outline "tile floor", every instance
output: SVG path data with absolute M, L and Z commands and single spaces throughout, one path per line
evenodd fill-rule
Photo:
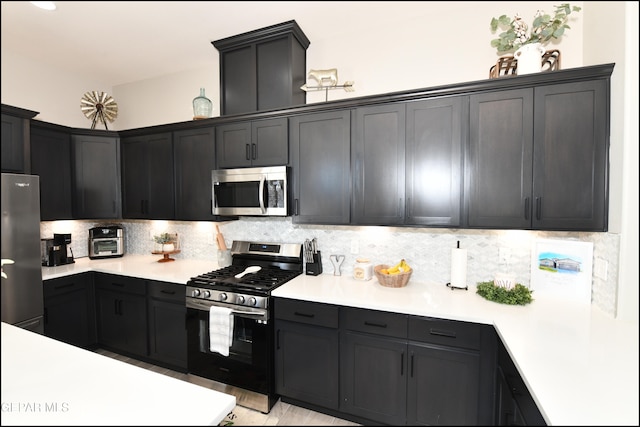
M 280 425 L 291 425 L 300 426 L 304 425 L 349 426 L 357 426 L 361 425 L 352 422 L 289 404 L 278 400 L 270 412 L 266 414 L 247 408 L 240 406 L 236 406 L 232 413 L 219 425 L 232 425 L 236 426 L 255 425 L 267 425 L 271 426 Z M 103 349 L 96 349 L 97 353 L 128 363 L 185 381 L 189 381 L 189 376 L 183 373 L 171 370 L 114 353 Z

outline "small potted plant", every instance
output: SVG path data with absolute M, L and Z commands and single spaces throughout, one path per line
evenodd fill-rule
M 154 236 L 154 242 L 160 245 L 160 252 L 171 252 L 175 250 L 175 241 L 176 237 L 174 234 L 166 233 L 162 233 Z

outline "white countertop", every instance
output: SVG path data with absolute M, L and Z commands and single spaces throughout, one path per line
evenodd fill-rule
M 534 301 L 526 306 L 509 306 L 488 301 L 476 294 L 474 285 L 467 290 L 453 290 L 441 284 L 410 281 L 405 288 L 389 288 L 379 285 L 376 279 L 364 282 L 349 277 L 324 274 L 319 276 L 302 275 L 274 290 L 272 296 L 394 312 L 474 322 L 494 325 L 521 374 L 548 425 L 638 425 L 639 373 L 638 324 L 614 319 L 592 305 L 574 303 L 533 293 Z
M 2 322 L 2 349 L 1 353 L 2 375 L 2 425 L 218 425 L 235 406 L 236 397 L 135 366 L 52 339 Z
M 525 306 L 510 306 L 487 301 L 475 293 L 475 286 L 470 286 L 469 290 L 452 290 L 443 284 L 412 281 L 404 288 L 388 288 L 380 286 L 375 278 L 366 282 L 358 281 L 347 275 L 335 276 L 326 273 L 319 276 L 302 275 L 272 291 L 273 296 L 364 308 L 494 325 L 521 374 L 548 425 L 639 425 L 639 373 L 638 324 L 611 318 L 595 306 L 551 298 L 534 292 L 534 302 Z M 122 258 L 97 260 L 79 259 L 73 265 L 56 267 L 43 267 L 43 280 L 86 271 L 97 271 L 185 284 L 191 277 L 217 269 L 217 261 L 179 259 L 168 263 L 157 263 L 158 257 L 146 255 L 127 255 Z

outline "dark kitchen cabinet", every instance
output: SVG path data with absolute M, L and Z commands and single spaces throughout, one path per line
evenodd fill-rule
M 289 119 L 291 157 L 293 172 L 294 223 L 327 224 L 349 224 L 350 220 L 351 181 L 350 164 L 350 110 L 339 110 L 323 113 L 319 113 L 296 116 Z
M 31 121 L 31 173 L 40 176 L 40 213 L 42 221 L 63 220 L 73 219 L 72 200 L 72 178 L 71 135 L 69 130 L 60 126 L 48 124 L 43 122 Z
M 215 154 L 215 135 L 214 127 L 201 128 L 177 131 L 173 132 L 176 195 L 175 220 L 209 221 L 217 219 L 212 213 L 212 170 L 216 169 Z
M 275 361 L 276 394 L 333 410 L 337 410 L 339 406 L 339 375 L 338 350 L 339 346 L 338 329 L 338 306 L 279 298 L 275 298 L 275 330 L 276 338 Z
M 187 339 L 186 324 L 185 285 L 155 281 L 148 281 L 148 315 L 149 337 L 149 357 L 156 362 L 166 365 L 171 368 L 186 372 L 187 366 Z
M 221 115 L 248 113 L 262 110 L 282 108 L 305 104 L 307 94 L 300 88 L 306 81 L 306 50 L 310 43 L 306 36 L 295 21 L 288 22 L 263 28 L 212 42 L 220 55 L 220 105 Z
M 30 147 L 29 128 L 30 120 L 38 114 L 37 112 L 23 109 L 2 104 L 1 121 L 1 168 L 2 172 L 11 173 L 30 173 L 29 156 Z
M 495 331 L 491 326 L 457 321 L 410 316 L 408 327 L 409 344 L 408 349 L 408 384 L 407 425 L 493 425 L 493 385 L 495 354 Z
M 287 165 L 289 149 L 287 119 L 283 118 L 241 122 L 221 125 L 216 127 L 216 156 L 218 169 L 242 167 L 251 167 Z
M 148 353 L 147 342 L 147 312 L 146 281 L 142 279 L 101 273 L 95 273 L 96 302 L 98 341 L 101 346 L 124 354 L 142 357 L 146 357 Z
M 405 149 L 406 107 L 404 103 L 393 103 L 366 107 L 355 108 L 352 117 L 352 155 L 353 195 L 352 224 L 373 225 L 396 225 L 404 222 L 405 202 Z
M 608 86 L 606 80 L 592 80 L 471 95 L 467 188 L 468 227 L 560 230 L 575 231 L 607 231 L 608 165 Z
M 134 219 L 174 219 L 174 180 L 173 147 L 172 134 L 169 132 L 150 135 L 121 138 L 122 160 L 122 217 Z
M 89 272 L 70 276 L 55 278 L 43 281 L 44 307 L 44 332 L 46 336 L 77 346 L 85 348 L 94 347 L 97 341 L 96 333 L 93 273 Z
M 73 180 L 73 205 L 74 219 L 114 219 L 121 218 L 121 186 L 120 139 L 115 132 L 103 131 L 97 131 L 91 134 L 72 134 Z
M 545 426 L 547 425 L 542 415 L 518 371 L 501 340 L 498 337 L 497 350 L 496 390 L 496 425 L 505 426 L 505 425 L 528 426 Z
M 340 307 L 341 336 L 340 341 L 340 378 L 341 411 L 378 422 L 391 425 L 404 425 L 406 421 L 407 393 L 407 315 L 375 311 L 346 307 Z

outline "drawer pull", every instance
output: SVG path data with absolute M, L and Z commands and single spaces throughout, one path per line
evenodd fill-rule
M 75 286 L 75 283 L 69 283 L 60 285 L 54 287 L 55 290 L 59 290 L 65 288 Z
M 366 321 L 363 323 L 367 326 L 370 326 L 383 328 L 387 328 L 387 324 L 383 324 Z
M 431 328 L 430 330 L 430 334 L 433 335 L 447 337 L 452 338 L 456 338 L 456 334 L 455 331 L 449 331 L 439 330 Z
M 177 293 L 174 291 L 165 290 L 161 290 L 160 292 L 166 294 L 173 295 Z
M 308 318 L 312 318 L 315 317 L 315 314 L 312 314 L 297 312 L 298 311 L 294 312 L 294 315 Z

